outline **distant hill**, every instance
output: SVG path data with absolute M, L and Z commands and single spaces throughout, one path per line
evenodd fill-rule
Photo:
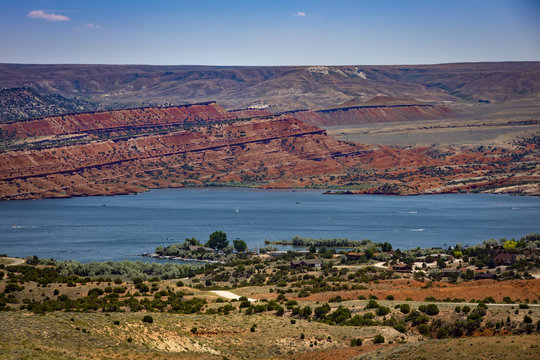
M 416 99 L 415 103 L 438 104 L 459 104 L 498 103 L 525 99 L 535 102 L 540 101 L 540 62 L 500 62 L 496 63 L 466 63 L 427 65 L 363 66 L 275 66 L 271 67 L 189 66 L 109 65 L 46 65 L 0 64 L 0 87 L 14 87 L 29 86 L 44 94 L 59 94 L 68 98 L 75 96 L 115 108 L 155 105 L 177 105 L 198 102 L 217 101 L 227 109 L 256 107 L 276 112 L 305 108 L 315 110 L 337 107 L 358 106 L 371 99 L 386 102 L 380 105 L 395 105 L 399 99 Z
M 43 96 L 34 89 L 26 87 L 14 88 L 0 90 L 0 122 L 6 122 L 16 120 L 20 120 L 58 114 L 75 113 L 94 110 L 96 109 L 96 105 L 92 103 L 75 99 L 69 99 L 57 94 Z

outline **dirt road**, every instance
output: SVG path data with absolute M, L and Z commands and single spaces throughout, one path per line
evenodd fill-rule
M 237 300 L 242 296 L 240 296 L 229 291 L 217 290 L 211 292 L 219 296 L 229 299 L 237 299 Z M 257 301 L 257 300 L 249 298 L 248 297 L 248 301 L 253 302 Z

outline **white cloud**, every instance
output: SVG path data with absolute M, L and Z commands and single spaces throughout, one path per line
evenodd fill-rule
M 294 14 L 294 16 L 303 17 L 307 16 L 307 13 L 300 11 L 298 11 L 298 12 Z
M 43 19 L 49 21 L 68 21 L 71 20 L 67 17 L 63 15 L 57 14 L 52 12 L 48 13 L 42 10 L 33 10 L 28 13 L 27 16 L 31 18 L 36 18 Z
M 91 23 L 87 23 L 84 25 L 88 28 L 93 29 L 100 29 L 103 28 L 99 25 Z

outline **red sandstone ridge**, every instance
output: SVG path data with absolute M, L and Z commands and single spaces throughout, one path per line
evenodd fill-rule
M 351 125 L 358 124 L 384 122 L 391 122 L 415 120 L 428 119 L 438 119 L 450 116 L 452 112 L 447 107 L 443 106 L 416 104 L 410 105 L 383 105 L 347 107 L 316 111 L 306 110 L 291 112 L 294 116 L 303 121 L 318 126 Z
M 537 143 L 527 144 L 511 153 L 505 150 L 489 149 L 478 151 L 455 149 L 437 150 L 429 147 L 408 149 L 356 144 L 340 141 L 326 135 L 325 130 L 302 121 L 292 114 L 273 116 L 259 110 L 225 111 L 214 102 L 176 107 L 123 110 L 71 116 L 64 124 L 59 116 L 11 124 L 20 136 L 13 144 L 8 141 L 6 146 L 16 150 L 0 152 L 0 199 L 20 199 L 115 194 L 140 192 L 150 188 L 169 187 L 239 184 L 268 188 L 291 187 L 341 187 L 362 189 L 362 193 L 409 194 L 468 191 L 488 191 L 500 188 L 519 193 L 523 186 L 537 186 L 540 160 Z M 75 134 L 85 131 L 88 136 L 71 138 L 66 136 L 71 130 Z M 28 135 L 48 137 L 44 140 L 30 142 Z
M 4 137 L 17 138 L 74 134 L 82 133 L 119 131 L 137 128 L 154 128 L 176 126 L 212 120 L 213 121 L 233 119 L 237 118 L 236 114 L 228 112 L 214 102 L 204 103 L 180 106 L 160 107 L 149 107 L 121 110 L 110 111 L 92 112 L 45 117 L 44 118 L 0 124 L 0 132 Z M 243 117 L 249 117 L 250 113 L 245 112 L 237 114 Z

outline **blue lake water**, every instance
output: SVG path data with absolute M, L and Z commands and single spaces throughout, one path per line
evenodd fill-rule
M 207 189 L 159 189 L 136 195 L 122 196 L 0 202 L 0 253 L 22 257 L 30 255 L 61 260 L 72 259 L 84 262 L 106 260 L 143 259 L 134 255 L 152 251 L 158 246 L 182 241 L 187 237 L 195 237 L 205 242 L 214 230 L 224 230 L 230 239 L 241 238 L 252 248 L 264 246 L 264 239 L 276 240 L 289 239 L 296 235 L 315 238 L 348 238 L 358 240 L 366 238 L 378 242 L 388 241 L 396 248 L 406 249 L 416 247 L 448 246 L 459 243 L 472 245 L 491 238 L 512 237 L 518 238 L 530 232 L 540 232 L 540 198 L 477 194 L 458 194 L 404 197 L 380 196 L 322 195 L 322 191 L 291 191 L 211 188 Z

